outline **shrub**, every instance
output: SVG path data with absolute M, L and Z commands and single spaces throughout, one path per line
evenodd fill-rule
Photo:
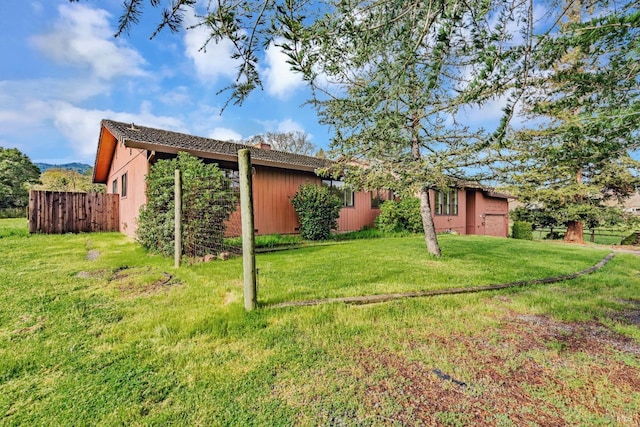
M 160 160 L 152 166 L 146 178 L 146 186 L 147 204 L 141 209 L 138 221 L 137 239 L 147 249 L 156 251 L 168 256 L 174 253 L 175 224 L 174 217 L 175 198 L 174 179 L 176 168 L 182 171 L 182 195 L 183 215 L 182 234 L 184 253 L 189 256 L 203 256 L 223 249 L 225 222 L 236 208 L 236 196 L 230 185 L 230 181 L 215 164 L 205 164 L 199 159 L 187 153 L 179 153 L 176 159 L 168 160 Z
M 621 240 L 623 241 L 619 244 L 624 245 L 636 245 L 640 244 L 640 233 L 636 232 L 635 232 L 630 235 Z
M 408 197 L 398 201 L 392 200 L 388 200 L 383 203 L 380 208 L 381 212 L 376 219 L 375 223 L 377 228 L 382 231 L 388 233 L 406 231 L 413 233 L 419 233 L 423 231 L 422 218 L 420 212 L 420 202 L 418 198 L 414 197 Z
M 513 223 L 512 230 L 512 238 L 517 239 L 529 240 L 533 240 L 532 224 L 528 222 L 522 221 L 517 221 Z
M 291 202 L 298 215 L 300 223 L 300 234 L 304 239 L 315 240 L 324 240 L 330 238 L 331 230 L 337 228 L 337 221 L 342 205 L 341 200 L 330 192 L 329 188 L 313 184 L 302 184 L 291 200 Z

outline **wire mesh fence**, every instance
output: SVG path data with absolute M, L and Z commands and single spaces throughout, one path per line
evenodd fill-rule
M 237 171 L 224 171 L 228 180 L 199 180 L 188 184 L 182 204 L 182 231 L 183 255 L 198 260 L 225 259 L 242 253 L 239 196 L 239 187 Z

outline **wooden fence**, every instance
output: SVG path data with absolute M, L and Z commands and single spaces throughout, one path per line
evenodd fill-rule
M 56 234 L 86 232 L 119 231 L 119 194 L 37 191 L 31 190 L 29 201 L 29 233 L 35 233 Z

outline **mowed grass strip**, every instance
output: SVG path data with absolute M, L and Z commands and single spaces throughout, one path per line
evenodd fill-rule
M 0 266 L 0 425 L 310 425 L 524 425 L 528 424 L 637 425 L 640 405 L 640 334 L 634 320 L 640 311 L 640 258 L 622 253 L 594 275 L 563 283 L 497 292 L 407 300 L 357 307 L 340 304 L 302 308 L 243 310 L 241 260 L 218 261 L 173 269 L 172 260 L 145 253 L 137 244 L 116 233 L 47 236 L 16 233 L 0 238 L 0 252 L 5 260 Z M 463 236 L 441 236 L 445 257 L 437 260 L 427 257 L 420 238 L 363 240 L 333 246 L 259 255 L 261 302 L 350 294 L 350 283 L 369 293 L 379 292 L 363 286 L 366 278 L 380 278 L 378 290 L 386 293 L 408 284 L 419 290 L 429 282 L 448 287 L 527 279 L 578 271 L 599 261 L 608 251 L 563 245 Z M 315 278 L 317 286 L 309 289 L 308 278 Z M 502 264 L 512 262 L 511 274 Z M 415 269 L 415 275 L 396 266 Z M 405 275 L 396 281 L 393 272 Z M 322 269 L 318 255 L 327 262 Z
M 333 297 L 344 297 L 477 286 L 543 278 L 578 272 L 595 264 L 608 254 L 607 250 L 588 248 L 579 248 L 560 243 L 532 242 L 477 236 L 440 235 L 439 239 L 444 255 L 441 259 L 431 258 L 426 251 L 423 238 L 418 236 L 351 241 L 329 246 L 306 248 L 290 252 L 284 257 L 279 254 L 266 254 L 256 257 L 259 270 L 259 299 L 261 303 L 270 304 L 293 300 L 303 300 Z

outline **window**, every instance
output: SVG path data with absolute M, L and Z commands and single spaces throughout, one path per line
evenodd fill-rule
M 118 194 L 118 182 L 116 178 L 112 183 L 112 193 L 114 194 Z
M 347 186 L 344 182 L 335 180 L 323 179 L 322 181 L 322 185 L 328 187 L 332 193 L 336 195 L 342 201 L 343 207 L 354 207 L 355 194 L 353 190 Z
M 237 170 L 227 169 L 223 169 L 223 171 L 225 175 L 231 182 L 231 188 L 235 191 L 239 191 L 240 187 L 240 178 L 239 171 Z
M 445 191 L 437 191 L 435 199 L 435 213 L 438 215 L 458 215 L 458 191 L 456 188 L 452 188 Z
M 123 197 L 123 198 L 127 196 L 127 173 L 124 173 L 121 178 L 121 197 Z
M 392 199 L 393 196 L 391 190 L 373 190 L 370 192 L 371 196 L 371 208 L 379 209 L 383 202 Z

